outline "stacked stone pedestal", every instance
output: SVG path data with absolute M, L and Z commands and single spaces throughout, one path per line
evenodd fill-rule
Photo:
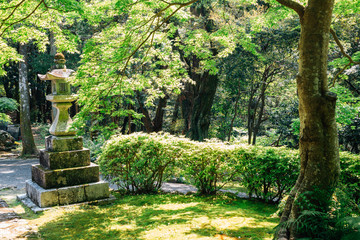
M 90 151 L 83 148 L 83 142 L 82 137 L 68 136 L 50 136 L 46 138 L 46 148 L 40 151 L 40 165 L 32 165 L 32 180 L 26 180 L 26 194 L 35 204 L 41 208 L 91 201 L 109 198 L 109 184 L 100 180 L 99 175 L 99 166 L 90 162 Z

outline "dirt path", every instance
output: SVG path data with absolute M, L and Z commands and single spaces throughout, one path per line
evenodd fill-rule
M 0 199 L 0 239 L 8 240 L 19 239 L 27 239 L 27 237 L 31 235 L 32 236 L 36 235 L 37 231 L 37 230 L 36 226 L 30 226 L 26 220 L 25 219 L 21 219 L 21 217 L 15 213 L 13 209 L 8 206 L 6 202 Z

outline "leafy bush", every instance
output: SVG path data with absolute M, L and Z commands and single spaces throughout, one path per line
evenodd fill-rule
M 237 164 L 237 159 L 233 158 L 234 147 L 220 143 L 209 142 L 205 143 L 190 141 L 182 139 L 182 143 L 179 147 L 183 149 L 181 156 L 181 168 L 184 170 L 185 174 L 198 189 L 199 193 L 209 195 L 215 194 L 220 189 L 229 181 L 235 178 L 239 170 L 239 164 Z
M 203 194 L 214 194 L 230 180 L 238 179 L 247 190 L 250 196 L 255 196 L 266 201 L 278 201 L 289 192 L 295 183 L 299 172 L 300 162 L 298 151 L 285 148 L 263 147 L 243 145 L 230 145 L 220 142 L 195 142 L 188 139 L 164 134 L 151 134 L 138 133 L 129 135 L 117 135 L 106 143 L 100 156 L 99 163 L 103 174 L 128 192 L 153 192 L 158 190 L 166 176 L 182 175 L 198 188 L 199 192 Z M 360 195 L 360 156 L 342 152 L 340 158 L 342 173 L 340 177 L 341 189 L 345 192 L 359 205 Z
M 282 198 L 284 194 L 290 191 L 296 181 L 299 170 L 299 157 L 297 151 L 289 150 L 285 148 L 257 147 L 251 147 L 247 148 L 237 149 L 236 158 L 239 159 L 239 163 L 241 167 L 240 175 L 242 183 L 248 190 L 250 196 L 254 195 L 266 201 L 278 201 Z
M 188 180 L 198 188 L 199 192 L 203 194 L 215 194 L 220 188 L 218 182 L 224 183 L 233 178 L 237 170 L 238 166 L 231 156 L 231 151 L 227 151 L 228 147 L 220 143 L 202 143 L 191 141 L 189 139 L 171 136 L 172 135 L 134 133 L 130 135 L 117 135 L 107 142 L 100 156 L 99 161 L 101 171 L 106 177 L 128 192 L 144 193 L 145 192 L 154 192 L 158 190 L 167 175 L 175 175 L 172 171 L 176 171 L 180 175 L 185 175 Z
M 0 100 L 0 122 L 9 123 L 11 123 L 12 122 L 10 118 L 6 113 L 12 112 L 17 110 L 18 106 L 18 103 L 13 99 L 5 97 L 1 97 Z
M 174 146 L 175 138 L 167 135 L 162 135 L 135 133 L 137 134 L 125 135 L 118 135 L 109 140 L 105 145 L 98 161 L 100 166 L 100 170 L 105 177 L 110 180 L 128 193 L 147 193 L 156 192 L 161 186 L 164 177 L 165 171 L 169 164 L 172 164 L 178 156 L 180 151 Z
M 5 113 L 15 111 L 18 109 L 18 103 L 13 99 L 5 97 L 1 97 L 0 100 L 0 111 L 1 113 Z
M 7 123 L 11 123 L 12 122 L 10 117 L 6 114 L 4 113 L 0 113 L 0 122 Z

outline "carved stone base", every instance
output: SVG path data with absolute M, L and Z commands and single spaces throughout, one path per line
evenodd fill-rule
M 34 182 L 30 180 L 26 180 L 26 196 L 34 203 L 41 208 L 56 206 L 67 205 L 71 204 L 91 201 L 104 199 L 109 198 L 109 183 L 101 181 L 99 182 L 74 186 L 58 188 L 50 189 L 44 189 Z
M 41 151 L 40 149 L 40 164 L 44 167 L 50 169 L 60 169 L 77 167 L 88 166 L 90 165 L 90 151 L 87 149 L 75 150 L 69 151 L 53 152 L 42 149 Z
M 42 187 L 46 189 L 63 187 L 68 186 L 72 186 L 86 183 L 90 183 L 99 181 L 99 166 L 95 164 L 91 163 L 91 165 L 89 166 L 70 168 L 61 169 L 53 170 L 47 169 L 40 165 L 32 165 L 32 180 Z

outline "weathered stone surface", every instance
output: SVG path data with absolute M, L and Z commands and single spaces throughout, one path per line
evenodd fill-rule
M 108 198 L 110 194 L 109 189 L 109 185 L 107 182 L 101 181 L 101 182 L 86 184 L 85 187 L 85 193 L 87 201 L 91 201 L 99 199 Z
M 26 194 L 34 203 L 40 207 L 44 207 L 55 206 L 59 205 L 58 193 L 57 190 L 47 190 L 42 188 L 37 184 L 31 180 L 27 180 L 26 183 Z
M 83 202 L 87 200 L 86 197 L 84 187 L 84 185 L 78 185 L 80 186 L 75 186 L 60 188 L 56 190 L 58 191 L 59 203 L 61 205 L 67 205 L 72 203 Z
M 15 141 L 14 137 L 11 136 L 8 132 L 1 130 L 0 131 L 0 151 L 10 151 L 10 150 L 15 148 Z
M 59 136 L 74 136 L 77 132 L 71 128 L 72 122 L 72 120 L 69 115 L 68 110 L 72 105 L 72 103 L 70 102 L 53 102 L 53 106 L 57 109 L 55 118 L 49 130 L 49 131 L 52 135 Z M 47 100 L 49 100 L 48 97 Z
M 30 180 L 26 180 L 26 195 L 38 206 L 42 208 L 61 205 L 66 205 L 76 203 L 105 199 L 109 198 L 109 187 L 108 183 L 102 181 L 94 183 L 67 187 L 57 188 L 50 189 L 46 190 L 42 188 L 37 184 Z
M 79 184 L 98 182 L 99 180 L 99 169 L 98 165 L 91 163 L 90 166 L 61 169 L 54 170 L 46 169 L 40 165 L 32 165 L 32 180 L 42 187 L 46 189 L 63 187 L 68 186 L 81 185 Z
M 45 138 L 45 147 L 47 151 L 56 152 L 70 151 L 77 150 L 81 150 L 83 147 L 83 137 L 67 136 L 60 137 L 56 136 L 49 136 Z
M 90 152 L 87 148 L 82 150 L 67 151 L 61 152 L 50 152 L 46 150 L 40 150 L 40 164 L 44 167 L 50 169 L 59 169 L 77 167 L 86 166 L 90 165 Z

